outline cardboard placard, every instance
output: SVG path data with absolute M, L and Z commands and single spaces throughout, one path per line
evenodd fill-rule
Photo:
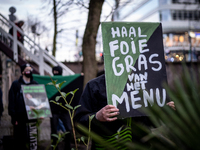
M 164 54 L 162 32 L 162 28 L 161 23 L 132 22 L 131 22 L 104 22 L 101 24 L 102 28 L 103 45 L 104 57 L 105 71 L 107 94 L 108 104 L 111 104 L 115 106 L 120 109 L 120 114 L 119 118 L 146 116 L 146 115 L 142 110 L 143 108 L 148 107 L 155 105 L 162 107 L 166 104 L 167 98 L 166 90 L 163 87 L 163 83 L 167 81 L 167 77 L 166 72 Z
M 24 99 L 25 104 L 27 113 L 28 119 L 34 119 L 41 118 L 52 117 L 51 111 L 49 103 L 46 92 L 45 88 L 43 84 L 40 84 L 36 85 L 21 85 Z

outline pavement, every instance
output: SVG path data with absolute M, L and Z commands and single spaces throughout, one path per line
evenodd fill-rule
M 11 123 L 11 119 L 9 115 L 5 113 L 4 113 L 2 117 L 1 116 L 0 133 L 0 150 L 11 150 L 11 148 L 10 147 L 14 145 L 12 145 L 13 141 L 13 125 Z M 50 134 L 51 134 L 50 122 L 50 118 L 44 118 L 40 126 L 40 143 L 40 148 L 38 149 L 44 150 L 48 150 L 51 144 Z M 9 147 L 10 148 L 5 148 L 5 147 Z
M 9 115 L 4 113 L 1 119 L 0 130 L 0 150 L 13 150 L 13 127 L 11 123 L 11 119 Z M 38 145 L 38 150 L 50 150 L 51 142 L 51 135 L 50 118 L 44 118 L 40 126 L 40 140 Z M 64 150 L 64 142 L 62 142 L 58 144 L 59 150 Z M 86 146 L 82 144 L 79 144 L 79 150 L 86 150 Z M 72 140 L 71 147 L 74 147 L 74 143 Z

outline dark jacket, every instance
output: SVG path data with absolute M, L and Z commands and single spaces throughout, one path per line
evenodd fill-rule
M 87 127 L 88 129 L 89 123 L 89 115 L 91 115 L 95 114 L 102 108 L 107 105 L 106 85 L 105 84 L 105 75 L 102 75 L 88 82 L 86 86 L 80 99 L 79 105 L 81 105 L 77 110 L 75 116 L 74 121 L 83 125 Z M 116 133 L 119 128 L 127 124 L 126 119 L 122 120 L 119 119 L 112 122 L 101 122 L 99 121 L 94 117 L 93 121 L 92 119 L 91 130 L 93 131 L 99 135 L 102 136 L 110 136 Z M 135 122 L 139 122 L 145 125 L 150 126 L 152 125 L 148 118 L 146 117 L 137 117 L 131 119 Z M 92 148 L 92 149 L 96 149 L 93 143 Z
M 24 37 L 21 33 L 17 31 L 17 38 L 23 45 L 24 41 Z M 10 34 L 13 35 L 13 26 L 9 31 Z M 23 29 L 21 27 L 20 28 L 18 24 L 14 24 L 17 26 L 23 31 Z
M 9 91 L 9 99 L 8 112 L 11 117 L 11 121 L 13 125 L 16 121 L 21 122 L 27 122 L 28 120 L 26 112 L 26 110 L 23 95 L 21 87 L 21 85 L 24 85 L 39 84 L 31 78 L 31 82 L 27 84 L 26 84 L 21 76 L 18 80 L 16 80 L 13 82 Z

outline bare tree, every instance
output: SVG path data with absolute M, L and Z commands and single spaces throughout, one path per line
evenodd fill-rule
M 97 68 L 97 63 L 95 53 L 96 40 L 98 29 L 100 24 L 100 20 L 102 11 L 102 7 L 104 3 L 105 0 L 88 0 L 87 4 L 86 1 L 80 0 L 52 0 L 54 1 L 48 0 L 50 5 L 53 1 L 53 6 L 50 13 L 51 15 L 53 12 L 54 20 L 54 30 L 53 47 L 53 51 L 52 53 L 55 57 L 56 49 L 56 45 L 57 41 L 56 41 L 58 33 L 62 32 L 64 30 L 62 29 L 58 30 L 58 19 L 67 12 L 72 5 L 73 4 L 79 6 L 83 8 L 87 8 L 88 10 L 88 17 L 82 43 L 83 61 L 83 70 L 82 68 L 84 75 L 84 87 L 88 81 L 96 77 L 98 69 Z M 111 12 L 109 15 L 111 15 L 113 11 L 113 8 Z M 89 3 L 89 7 L 87 7 L 88 2 Z
M 115 10 L 119 7 L 120 1 L 121 0 L 115 0 Z M 114 13 L 113 13 L 112 17 L 112 21 L 114 21 L 114 16 L 113 17 Z M 118 18 L 119 13 L 117 11 L 117 14 L 114 14 L 117 15 Z
M 95 49 L 97 32 L 100 24 L 100 18 L 102 10 L 102 6 L 104 2 L 104 0 L 90 0 L 89 7 L 88 19 L 87 22 L 84 34 L 82 47 L 83 57 L 83 63 L 84 81 L 84 87 L 88 81 L 96 77 L 97 73 L 97 63 L 95 55 Z
M 55 56 L 56 52 L 56 46 L 57 40 L 56 42 L 58 32 L 57 23 L 57 18 L 58 20 L 57 15 L 57 5 L 56 0 L 53 0 L 53 11 L 54 25 L 54 29 L 53 44 L 52 55 Z
M 36 35 L 39 39 L 39 37 L 46 33 L 47 35 L 49 31 L 49 30 L 43 22 L 36 17 L 31 15 L 28 15 L 27 18 L 25 26 L 26 29 L 24 30 L 28 36 L 34 36 L 34 43 L 35 41 Z M 39 43 L 39 40 L 38 41 Z
M 52 6 L 50 10 L 50 11 L 49 15 L 53 14 L 54 33 L 53 38 L 52 55 L 55 56 L 56 54 L 57 46 L 56 48 L 57 42 L 57 38 L 59 33 L 60 33 L 65 29 L 59 28 L 59 23 L 58 25 L 59 20 L 69 9 L 72 4 L 73 4 L 74 0 L 52 0 L 54 1 L 50 0 L 44 0 L 44 2 L 48 2 L 47 6 L 49 6 L 51 4 Z

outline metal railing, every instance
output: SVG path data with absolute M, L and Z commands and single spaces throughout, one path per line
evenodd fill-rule
M 52 74 L 52 66 L 56 66 L 58 65 L 62 67 L 63 69 L 63 75 L 72 75 L 75 73 L 67 67 L 67 66 L 60 62 L 56 61 L 56 60 L 53 56 L 49 55 L 47 51 L 43 49 L 30 38 L 17 26 L 12 22 L 8 20 L 1 14 L 0 15 L 0 40 L 9 47 L 13 50 L 13 60 L 16 62 L 18 62 L 18 55 L 20 55 L 24 60 L 28 61 L 32 61 L 38 66 L 40 75 L 44 75 L 46 73 L 45 72 L 50 74 L 51 76 Z M 21 34 L 23 37 L 24 38 L 23 43 L 20 42 L 17 37 L 17 34 Z M 13 32 L 12 36 L 9 32 L 12 27 Z

